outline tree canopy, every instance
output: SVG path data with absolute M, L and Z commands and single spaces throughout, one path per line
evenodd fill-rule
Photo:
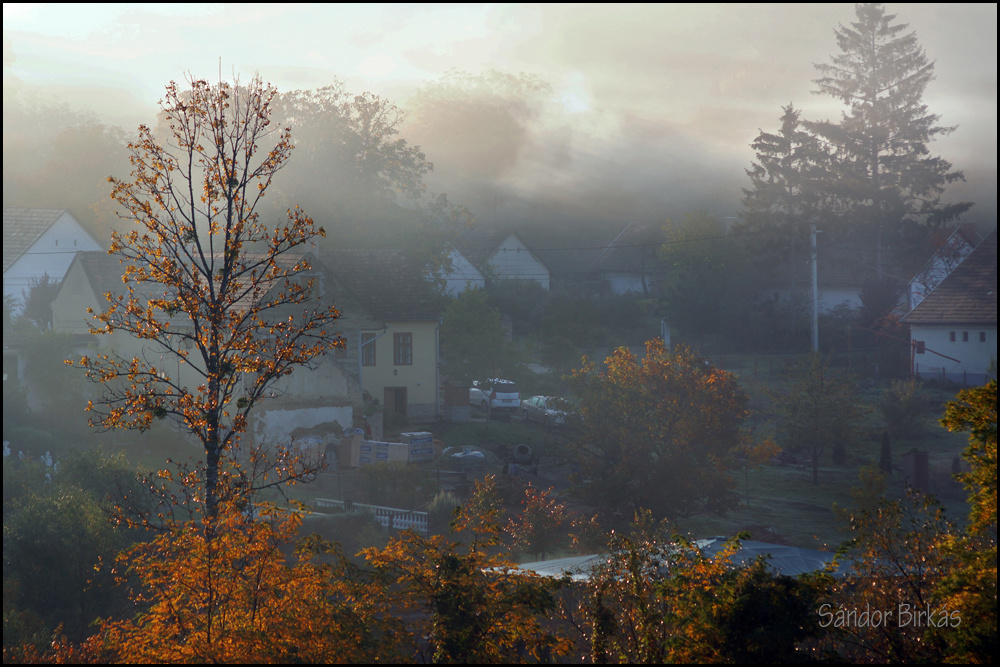
M 487 293 L 481 289 L 467 289 L 451 302 L 445 312 L 441 326 L 441 341 L 442 369 L 450 378 L 467 383 L 495 378 L 510 379 L 518 373 L 520 362 L 512 344 L 507 341 L 503 331 L 499 312 L 489 305 Z
M 947 203 L 941 200 L 947 184 L 965 179 L 946 159 L 931 155 L 927 143 L 956 129 L 938 124 L 941 116 L 931 113 L 923 101 L 924 91 L 934 76 L 934 61 L 929 61 L 914 32 L 905 32 L 909 24 L 895 23 L 895 14 L 888 14 L 883 4 L 870 3 L 856 5 L 857 20 L 834 31 L 840 51 L 828 64 L 817 64 L 816 93 L 837 98 L 847 107 L 839 122 L 821 121 L 806 125 L 830 147 L 833 157 L 824 180 L 827 188 L 856 229 L 870 230 L 880 251 L 886 241 L 899 238 L 921 222 L 935 226 L 949 222 L 971 207 L 971 202 Z
M 737 499 L 727 467 L 733 449 L 740 441 L 740 428 L 747 417 L 748 398 L 732 374 L 715 368 L 683 346 L 671 353 L 660 340 L 647 341 L 645 357 L 640 360 L 626 348 L 619 348 L 605 360 L 603 369 L 589 361 L 572 376 L 582 403 L 581 411 L 584 428 L 575 449 L 581 467 L 578 481 L 581 494 L 606 506 L 650 509 L 661 515 L 676 516 L 706 509 L 719 510 L 734 505 Z
M 269 394 L 276 382 L 298 367 L 311 365 L 318 357 L 341 342 L 333 327 L 339 311 L 313 293 L 304 251 L 325 232 L 298 208 L 288 209 L 285 222 L 274 224 L 261 221 L 259 205 L 274 177 L 289 159 L 292 147 L 290 130 L 272 124 L 272 103 L 277 91 L 256 76 L 247 86 L 194 79 L 186 91 L 172 81 L 161 104 L 167 136 L 161 141 L 148 126 L 140 126 L 138 140 L 129 144 L 133 169 L 130 179 L 111 178 L 113 196 L 131 230 L 112 233 L 110 252 L 124 264 L 124 294 L 107 294 L 108 308 L 95 316 L 94 334 L 121 332 L 143 343 L 143 353 L 128 359 L 114 352 L 83 357 L 79 363 L 92 381 L 103 383 L 103 397 L 90 405 L 92 423 L 103 428 L 147 429 L 156 419 L 171 419 L 201 443 L 205 451 L 204 499 L 207 512 L 213 515 L 220 493 L 220 472 L 226 468 L 222 459 L 239 445 L 251 409 Z M 176 376 L 166 365 L 153 362 L 159 356 L 178 360 Z

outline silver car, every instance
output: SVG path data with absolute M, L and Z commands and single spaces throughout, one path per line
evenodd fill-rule
M 547 426 L 566 426 L 568 416 L 572 410 L 571 406 L 565 399 L 549 396 L 534 396 L 521 402 L 521 415 L 524 421 L 534 421 Z

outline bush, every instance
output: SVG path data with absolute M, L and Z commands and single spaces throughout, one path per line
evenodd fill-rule
M 429 530 L 432 534 L 447 533 L 456 509 L 460 507 L 462 503 L 458 496 L 451 492 L 445 491 L 438 493 L 427 507 Z

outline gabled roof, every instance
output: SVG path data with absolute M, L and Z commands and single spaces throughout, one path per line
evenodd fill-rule
M 65 213 L 72 215 L 67 209 L 47 208 L 31 208 L 3 207 L 3 267 L 4 273 L 14 263 Z
M 432 292 L 423 274 L 412 260 L 402 250 L 371 249 L 363 250 L 327 250 L 315 253 L 318 266 L 332 276 L 338 287 L 348 291 L 360 306 L 376 317 L 385 321 L 423 321 L 438 320 L 440 316 L 439 302 Z M 335 302 L 340 296 L 333 291 Z
M 81 267 L 87 277 L 92 288 L 98 297 L 102 297 L 105 293 L 110 292 L 122 295 L 126 290 L 122 279 L 126 268 L 118 256 L 110 255 L 105 251 L 87 251 L 77 253 L 75 260 Z
M 603 249 L 594 261 L 595 268 L 602 271 L 617 272 L 624 271 L 629 272 L 652 267 L 658 251 L 665 239 L 661 229 L 658 225 L 631 222 L 617 235 L 607 247 Z
M 480 227 L 475 227 L 463 233 L 454 243 L 455 247 L 473 264 L 481 268 L 483 263 L 489 260 L 502 242 L 513 233 L 498 228 Z
M 547 265 L 529 245 L 515 232 L 498 228 L 476 227 L 467 231 L 454 241 L 454 245 L 459 252 L 475 266 L 480 269 L 488 269 L 488 265 L 496 256 L 507 239 L 513 237 L 526 248 L 529 255 L 536 261 L 547 269 Z
M 91 286 L 99 300 L 108 292 L 118 295 L 125 295 L 129 287 L 122 281 L 128 265 L 122 261 L 120 256 L 111 254 L 105 251 L 82 251 L 77 253 L 74 262 L 79 263 Z M 132 282 L 136 298 L 160 298 L 170 290 L 162 284 L 148 283 L 137 284 Z M 278 256 L 275 261 L 280 269 L 290 269 L 305 257 L 305 252 L 295 249 Z M 241 259 L 248 264 L 266 261 L 268 254 L 250 251 L 242 253 Z M 254 302 L 254 296 L 248 293 L 235 301 L 232 306 L 237 309 L 248 309 Z M 188 322 L 186 313 L 179 313 L 172 316 L 160 315 L 160 319 L 166 319 L 175 324 L 184 324 Z M 276 281 L 264 280 L 260 284 L 268 289 L 282 284 L 280 280 Z M 224 253 L 215 253 L 216 258 L 221 261 Z
M 902 319 L 910 324 L 983 324 L 997 326 L 997 232 L 995 228 L 959 266 L 954 269 L 931 293 Z

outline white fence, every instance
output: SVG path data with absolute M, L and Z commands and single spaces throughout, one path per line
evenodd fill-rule
M 314 503 L 320 507 L 338 508 L 346 512 L 368 511 L 374 514 L 377 522 L 384 527 L 399 530 L 411 529 L 420 533 L 428 534 L 428 516 L 426 512 L 407 510 L 346 501 L 317 498 Z

